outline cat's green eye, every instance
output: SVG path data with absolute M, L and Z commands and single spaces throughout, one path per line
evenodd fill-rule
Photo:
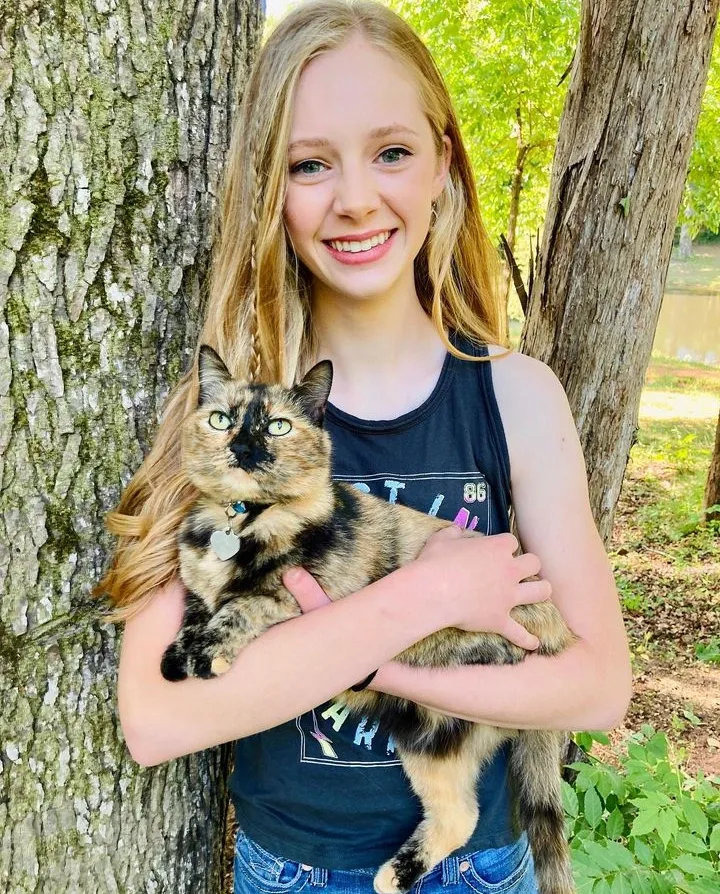
M 220 411 L 213 411 L 210 415 L 208 420 L 211 427 L 217 430 L 224 431 L 230 428 L 232 424 L 231 418 L 226 414 Z
M 292 429 L 292 425 L 287 419 L 275 419 L 270 422 L 267 427 L 266 430 L 270 435 L 279 436 L 289 433 Z

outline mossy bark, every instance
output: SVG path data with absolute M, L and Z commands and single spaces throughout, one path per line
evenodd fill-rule
M 118 724 L 115 695 L 118 637 L 115 629 L 98 621 L 88 593 L 99 578 L 111 545 L 102 522 L 150 444 L 164 397 L 187 363 L 198 331 L 211 237 L 211 222 L 229 140 L 230 118 L 259 39 L 261 12 L 257 0 L 172 0 L 154 5 L 131 0 L 72 0 L 3 2 L 0 13 L 0 342 L 0 875 L 3 891 L 21 892 L 208 892 L 220 890 L 222 837 L 226 808 L 227 750 L 208 751 L 155 769 L 139 769 L 128 756 Z
M 636 428 L 643 377 L 649 361 L 684 183 L 709 65 L 719 0 L 619 0 L 613 3 L 583 0 L 580 34 L 554 158 L 549 201 L 540 256 L 520 349 L 548 363 L 565 386 L 585 453 L 592 506 L 601 535 L 609 540 L 615 507 Z

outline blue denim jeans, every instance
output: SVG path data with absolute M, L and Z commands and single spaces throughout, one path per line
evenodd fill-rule
M 374 894 L 372 881 L 377 869 L 334 870 L 300 864 L 269 853 L 239 830 L 236 842 L 234 862 L 234 894 L 297 894 L 304 890 L 305 894 Z M 527 837 L 524 833 L 514 844 L 498 849 L 478 851 L 459 857 L 449 857 L 419 880 L 411 890 L 411 894 L 513 894 L 538 894 L 533 861 Z

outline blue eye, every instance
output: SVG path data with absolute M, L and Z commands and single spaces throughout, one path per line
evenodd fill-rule
M 290 172 L 294 174 L 296 173 L 310 175 L 320 173 L 325 167 L 321 162 L 314 160 L 305 160 L 291 167 Z M 309 169 L 314 167 L 316 169 Z
M 400 147 L 391 147 L 380 153 L 380 157 L 391 164 L 401 161 L 412 154 L 410 151 Z M 394 155 L 395 157 L 388 158 L 389 155 Z
M 292 425 L 287 419 L 275 419 L 270 422 L 266 428 L 266 430 L 270 435 L 277 436 L 281 436 L 289 433 L 292 429 Z

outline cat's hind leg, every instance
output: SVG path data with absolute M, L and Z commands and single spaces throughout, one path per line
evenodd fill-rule
M 423 819 L 410 837 L 390 860 L 381 866 L 374 880 L 374 890 L 380 894 L 397 894 L 408 891 L 417 880 L 455 850 L 467 842 L 475 829 L 479 815 L 476 791 L 477 777 L 482 766 L 508 737 L 508 731 L 470 723 L 464 737 L 451 752 L 438 756 L 428 752 L 412 753 L 398 747 L 398 752 L 413 789 L 421 801 L 423 808 Z

